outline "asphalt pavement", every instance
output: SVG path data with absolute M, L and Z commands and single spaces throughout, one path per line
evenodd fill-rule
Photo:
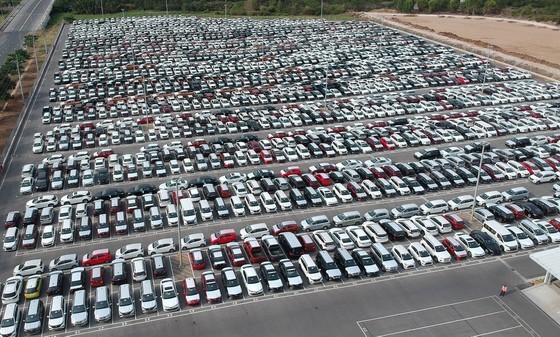
M 23 38 L 27 35 L 41 28 L 41 25 L 47 14 L 47 10 L 54 0 L 27 0 L 22 5 L 20 9 L 10 23 L 0 35 L 0 64 L 4 63 L 8 54 L 13 52 L 18 49 L 23 47 Z

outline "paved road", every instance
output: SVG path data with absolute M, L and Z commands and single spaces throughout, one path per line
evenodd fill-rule
M 22 47 L 22 43 L 24 36 L 41 28 L 40 26 L 50 4 L 53 0 L 27 0 L 23 5 L 12 21 L 0 35 L 0 64 L 4 63 L 6 59 L 6 55 Z

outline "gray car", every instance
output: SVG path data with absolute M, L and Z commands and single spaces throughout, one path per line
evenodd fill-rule
M 394 219 L 403 218 L 407 218 L 420 214 L 420 210 L 417 204 L 411 203 L 407 204 L 400 205 L 392 209 L 391 210 L 391 215 Z
M 74 268 L 78 266 L 79 264 L 78 258 L 77 254 L 66 254 L 52 260 L 49 264 L 49 269 L 50 271 L 61 270 L 66 270 Z
M 95 294 L 94 315 L 96 322 L 104 322 L 112 319 L 112 312 L 111 295 L 108 288 L 106 286 L 102 286 L 95 289 Z

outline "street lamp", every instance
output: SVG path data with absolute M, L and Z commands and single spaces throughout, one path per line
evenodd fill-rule
M 483 162 L 483 157 L 486 145 L 485 143 L 482 147 L 482 151 L 480 154 L 480 159 L 478 167 L 477 181 L 475 187 L 473 198 L 474 198 L 474 202 L 471 211 L 471 218 L 470 216 L 471 221 L 473 220 L 475 207 L 476 205 L 476 199 L 480 182 L 481 171 L 481 167 Z
M 168 0 L 165 1 L 166 12 L 166 16 L 170 15 L 169 14 L 168 7 Z
M 182 258 L 181 237 L 182 215 L 182 211 L 180 207 L 179 196 L 179 180 L 178 178 L 174 180 L 176 186 L 175 189 L 175 198 L 176 206 L 178 217 L 178 248 L 179 262 L 179 266 L 182 267 Z
M 101 16 L 103 17 L 104 16 L 103 5 L 103 0 L 100 0 L 101 6 Z
M 122 13 L 122 16 L 124 20 L 125 13 L 125 9 L 123 9 L 125 8 L 121 9 Z
M 321 20 L 323 20 L 323 12 L 324 4 L 324 0 L 321 0 L 320 15 Z

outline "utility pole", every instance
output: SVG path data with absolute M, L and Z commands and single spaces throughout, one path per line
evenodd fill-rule
M 472 207 L 471 212 L 471 218 L 470 216 L 471 221 L 473 220 L 475 207 L 476 205 L 476 199 L 480 182 L 481 171 L 481 167 L 483 162 L 483 157 L 486 145 L 483 145 L 482 150 L 482 152 L 480 154 L 480 159 L 478 167 L 477 182 L 475 186 L 474 194 L 473 197 L 475 200 Z
M 38 63 L 36 49 L 35 43 L 36 35 L 34 34 L 32 35 L 33 47 L 34 55 L 36 67 L 37 75 L 38 77 L 39 72 L 39 68 Z
M 165 1 L 166 12 L 166 16 L 170 15 L 169 14 L 168 5 L 168 0 Z
M 18 83 L 20 87 L 21 97 L 22 95 L 22 101 L 26 100 L 25 99 L 22 85 L 22 81 L 20 69 L 19 64 L 19 57 L 17 53 L 16 55 L 16 64 L 18 76 Z
M 179 266 L 182 267 L 182 258 L 181 239 L 181 229 L 182 223 L 181 225 L 182 215 L 182 210 L 180 209 L 179 194 L 178 195 L 179 189 L 179 180 L 178 177 L 175 181 L 176 186 L 175 191 L 175 195 L 176 205 L 178 216 L 178 248 L 179 262 Z
M 100 0 L 101 4 L 101 15 L 103 18 L 104 14 L 103 5 L 103 0 Z

